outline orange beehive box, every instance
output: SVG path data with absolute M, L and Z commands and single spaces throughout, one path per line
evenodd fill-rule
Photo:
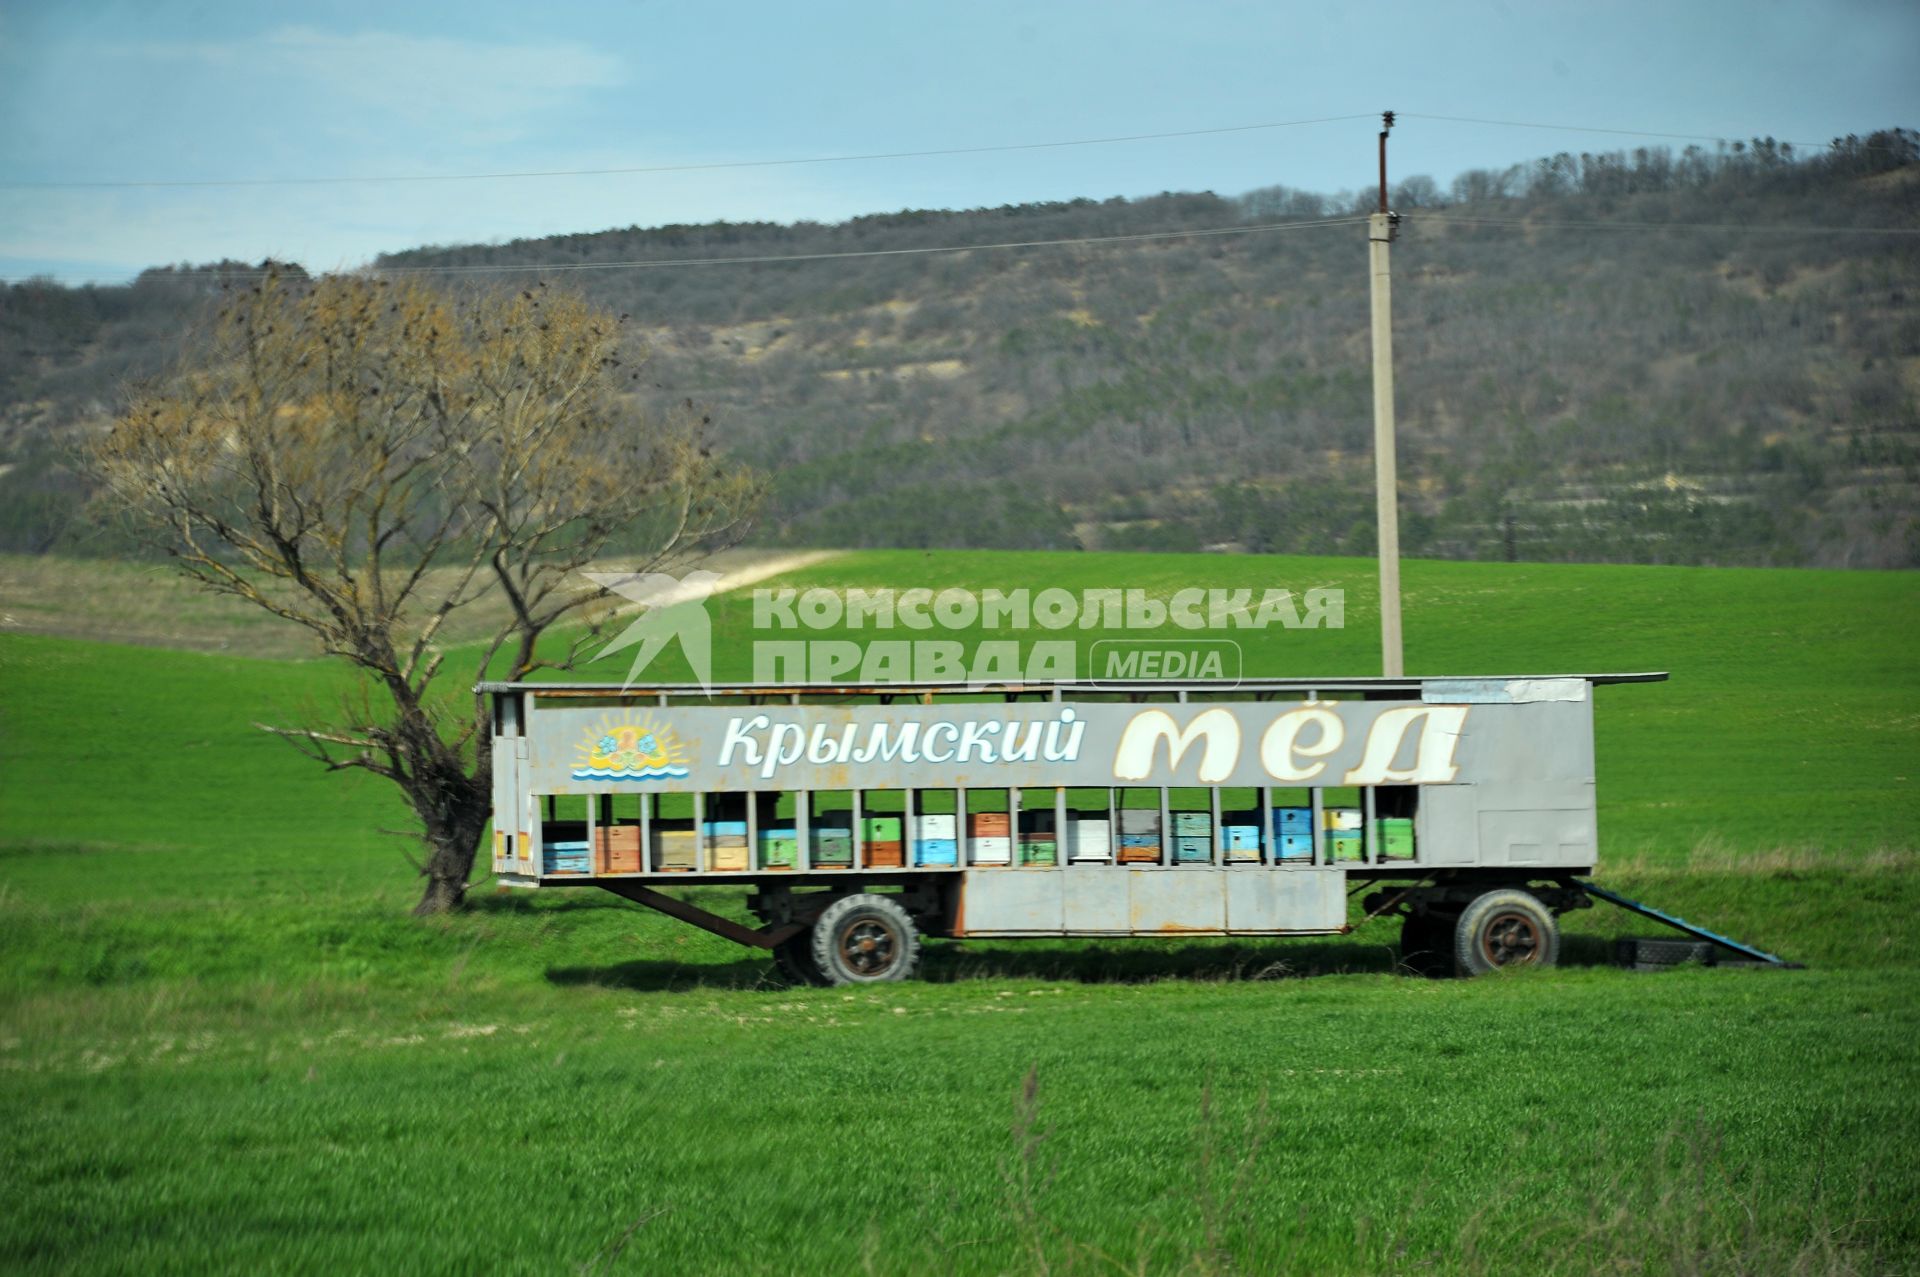
M 973 837 L 1008 837 L 1010 833 L 1010 821 L 1008 813 L 994 812 L 981 812 L 971 814 L 969 818 L 969 827 Z
M 905 867 L 903 844 L 900 840 L 870 842 L 865 844 L 866 864 L 870 867 Z

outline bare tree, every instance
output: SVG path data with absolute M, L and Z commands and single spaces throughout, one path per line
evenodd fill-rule
M 614 614 L 577 572 L 615 548 L 632 548 L 631 571 L 658 570 L 733 531 L 758 496 L 758 482 L 705 447 L 705 419 L 688 404 L 666 416 L 644 414 L 622 387 L 634 376 L 617 355 L 618 320 L 578 299 L 540 289 L 453 299 L 420 284 L 359 277 L 298 278 L 275 272 L 231 298 L 186 364 L 161 386 L 140 394 L 90 454 L 104 497 L 168 552 L 186 576 L 313 631 L 324 651 L 353 663 L 366 677 L 337 722 L 266 726 L 330 769 L 362 768 L 398 783 L 423 827 L 425 889 L 416 913 L 439 912 L 461 903 L 490 807 L 491 760 L 485 699 L 435 680 L 442 670 L 449 618 L 487 599 L 469 670 L 475 680 L 572 666 Z

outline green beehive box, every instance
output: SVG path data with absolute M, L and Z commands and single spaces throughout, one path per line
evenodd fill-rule
M 899 816 L 883 816 L 867 816 L 862 822 L 863 840 L 867 842 L 895 842 L 901 840 L 902 821 Z
M 1374 822 L 1374 844 L 1381 855 L 1388 858 L 1407 859 L 1413 857 L 1413 821 L 1408 818 L 1382 818 Z
M 1195 837 L 1200 836 L 1212 837 L 1213 829 L 1213 820 L 1211 812 L 1177 811 L 1172 813 L 1175 836 Z
M 1332 858 L 1336 860 L 1357 860 L 1362 858 L 1362 840 L 1360 830 L 1331 830 L 1326 832 L 1325 836 Z
M 852 863 L 852 847 L 851 830 L 843 828 L 826 827 L 814 830 L 813 863 L 821 865 L 847 865 Z
M 798 844 L 797 838 L 763 838 L 761 846 L 761 859 L 763 867 L 776 868 L 790 868 L 797 862 Z
M 1055 841 L 1050 839 L 1023 839 L 1020 845 L 1020 863 L 1030 865 L 1052 865 L 1056 863 L 1057 845 Z

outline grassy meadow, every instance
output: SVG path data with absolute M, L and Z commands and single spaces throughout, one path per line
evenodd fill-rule
M 880 991 L 784 990 L 759 956 L 593 890 L 500 895 L 482 884 L 461 916 L 415 921 L 404 808 L 375 777 L 328 775 L 249 724 L 321 713 L 352 686 L 346 671 L 286 650 L 248 656 L 252 619 L 214 603 L 146 628 L 169 647 L 101 643 L 92 565 L 71 564 L 73 603 L 42 589 L 30 634 L 0 634 L 0 1145 L 12 1192 L 0 1222 L 0 1265 L 19 1271 L 558 1271 L 1195 1272 L 1256 1271 L 1880 1272 L 1920 1267 L 1920 996 L 1913 918 L 1920 905 L 1920 682 L 1906 637 L 1920 630 L 1920 588 L 1899 574 L 1409 562 L 1408 667 L 1424 674 L 1670 669 L 1671 683 L 1599 690 L 1602 881 L 1807 963 L 1807 971 L 1691 970 L 1638 975 L 1605 966 L 1609 937 L 1649 926 L 1602 909 L 1569 916 L 1566 967 L 1466 983 L 1396 975 L 1393 926 L 1303 941 L 933 942 L 925 982 Z M 1121 588 L 1345 586 L 1345 630 L 1240 632 L 1249 674 L 1354 674 L 1378 669 L 1370 562 L 1336 559 L 881 552 L 840 555 L 765 584 Z M 751 603 L 738 596 L 715 606 L 716 678 L 750 676 Z M 708 907 L 738 911 L 737 894 L 705 890 Z

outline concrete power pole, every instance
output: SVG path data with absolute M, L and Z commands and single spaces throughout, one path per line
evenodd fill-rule
M 1394 112 L 1383 112 L 1383 127 L 1379 135 L 1379 210 L 1369 217 L 1372 339 L 1379 583 L 1383 676 L 1400 678 L 1404 673 L 1402 641 L 1391 319 L 1390 247 L 1399 216 L 1388 210 L 1386 153 L 1388 133 L 1394 121 Z

